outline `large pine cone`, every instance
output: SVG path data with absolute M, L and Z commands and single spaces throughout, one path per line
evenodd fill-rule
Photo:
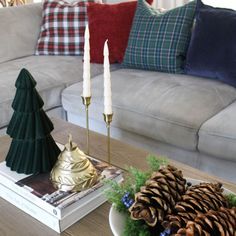
M 149 180 L 145 184 L 145 186 L 141 187 L 140 192 L 135 194 L 135 201 L 129 210 L 131 214 L 131 218 L 135 220 L 143 219 L 149 226 L 153 227 L 159 222 L 160 224 L 163 220 L 166 214 L 170 214 L 177 201 L 181 200 L 181 195 L 185 193 L 186 189 L 186 181 L 183 177 L 182 172 L 176 169 L 175 167 L 169 165 L 166 167 L 161 168 L 158 172 L 154 172 Z
M 167 221 L 163 221 L 163 226 L 170 229 L 172 233 L 176 233 L 179 229 L 185 227 L 188 221 L 193 221 L 197 215 L 197 214 L 202 213 L 206 213 L 210 210 L 217 210 L 221 207 L 228 207 L 228 203 L 226 199 L 222 194 L 223 190 L 222 188 L 222 184 L 218 183 L 217 184 L 209 183 L 200 183 L 199 185 L 195 185 L 189 188 L 183 196 L 181 201 L 176 204 L 173 210 L 174 214 L 167 215 Z
M 186 226 L 186 228 L 182 228 L 178 230 L 177 234 L 174 235 L 177 236 L 229 236 L 235 236 L 236 234 L 236 207 L 235 207 L 231 209 L 225 208 L 221 208 L 217 211 L 210 210 L 208 213 L 204 214 L 198 214 L 194 221 L 189 221 Z

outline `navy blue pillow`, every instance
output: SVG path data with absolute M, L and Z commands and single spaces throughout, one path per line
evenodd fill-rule
M 188 74 L 216 79 L 236 87 L 236 11 L 222 8 L 215 8 L 204 4 L 199 0 L 197 1 L 196 20 L 191 39 L 187 55 L 185 71 Z

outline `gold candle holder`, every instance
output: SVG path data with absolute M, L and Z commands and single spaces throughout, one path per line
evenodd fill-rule
M 111 162 L 111 158 L 110 143 L 110 125 L 112 121 L 113 113 L 111 114 L 105 114 L 103 113 L 105 124 L 106 122 L 107 132 L 107 149 L 108 161 L 109 165 Z
M 92 96 L 88 97 L 81 96 L 84 107 L 85 105 L 86 117 L 86 122 L 87 138 L 87 150 L 86 154 L 89 155 L 89 145 L 90 147 L 89 143 L 90 139 L 89 130 L 89 106 L 91 103 L 91 97 Z

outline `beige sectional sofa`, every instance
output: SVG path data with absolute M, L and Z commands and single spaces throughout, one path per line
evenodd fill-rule
M 112 135 L 127 142 L 133 143 L 150 150 L 162 154 L 225 178 L 236 182 L 236 89 L 228 85 L 212 80 L 184 75 L 179 75 L 148 71 L 119 68 L 119 65 L 113 65 L 111 74 L 112 82 L 112 94 L 114 117 L 112 124 Z M 10 119 L 12 112 L 11 105 L 15 91 L 14 83 L 21 68 L 25 67 L 30 71 L 38 83 L 37 88 L 45 102 L 45 110 L 63 118 L 66 111 L 68 120 L 81 125 L 85 126 L 85 115 L 80 96 L 82 89 L 82 57 L 60 56 L 35 56 L 34 53 L 40 28 L 42 8 L 41 4 L 34 4 L 16 8 L 0 9 L 0 33 L 1 37 L 0 52 L 0 128 L 6 127 Z M 93 64 L 91 73 L 92 77 L 92 103 L 90 107 L 90 120 L 92 129 L 102 132 L 106 131 L 103 119 L 103 69 L 102 65 Z

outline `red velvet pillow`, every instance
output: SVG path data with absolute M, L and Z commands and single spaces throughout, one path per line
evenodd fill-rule
M 103 63 L 103 49 L 105 40 L 108 39 L 109 53 L 109 59 L 110 63 L 122 62 L 124 56 L 128 41 L 130 31 L 137 4 L 136 0 L 130 2 L 126 2 L 115 4 L 110 4 L 90 3 L 87 7 L 87 12 L 89 24 L 90 38 L 90 54 L 91 62 L 96 63 Z M 153 0 L 147 0 L 148 4 L 152 4 Z

